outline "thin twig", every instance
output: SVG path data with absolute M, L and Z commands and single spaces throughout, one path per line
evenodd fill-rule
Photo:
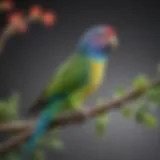
M 154 86 L 160 85 L 160 79 L 158 79 L 158 80 L 151 83 L 148 87 L 140 89 L 141 90 L 134 90 L 127 93 L 123 96 L 114 100 L 112 100 L 102 105 L 91 108 L 87 110 L 83 110 L 86 112 L 81 112 L 71 114 L 73 115 L 68 116 L 64 116 L 60 117 L 53 121 L 53 122 L 50 127 L 50 128 L 54 128 L 58 126 L 65 126 L 67 125 L 79 123 L 85 121 L 86 119 L 94 117 L 102 113 L 111 109 L 113 109 L 120 108 L 123 103 L 128 101 L 131 100 L 135 99 L 144 94 L 147 89 Z M 1 124 L 0 127 L 0 131 L 13 132 L 17 131 L 21 132 L 18 136 L 14 138 L 9 140 L 3 144 L 0 145 L 0 154 L 3 154 L 9 151 L 14 148 L 19 146 L 26 140 L 30 137 L 33 131 L 35 123 L 31 124 L 27 123 L 22 125 L 17 126 L 13 124 Z
M 10 23 L 6 25 L 2 31 L 1 35 L 0 36 L 0 55 L 1 53 L 2 51 L 3 53 L 3 50 L 9 38 L 15 34 L 18 33 L 18 25 L 14 24 L 10 24 Z M 31 22 L 35 21 L 39 21 L 41 20 L 40 17 L 33 18 L 33 17 L 26 16 L 23 20 L 23 21 L 27 26 L 28 27 Z

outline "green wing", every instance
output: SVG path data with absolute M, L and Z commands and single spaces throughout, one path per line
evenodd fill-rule
M 66 62 L 58 67 L 55 73 L 56 73 L 52 78 L 49 85 L 47 87 L 43 92 L 41 96 L 42 99 L 47 99 L 55 94 L 61 94 L 65 93 L 67 94 L 80 87 L 87 81 L 88 77 L 88 72 L 87 61 L 86 57 L 79 55 L 76 54 L 68 58 L 66 61 Z
M 38 100 L 34 106 L 31 109 L 34 107 L 37 107 L 41 104 L 45 104 L 51 97 L 55 95 L 68 94 L 77 89 L 83 86 L 88 80 L 88 59 L 85 57 L 78 54 L 74 54 L 74 55 L 69 57 L 65 62 L 58 67 L 48 86 L 44 89 Z

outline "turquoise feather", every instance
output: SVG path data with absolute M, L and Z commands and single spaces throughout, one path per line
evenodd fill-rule
M 52 97 L 52 98 L 48 104 L 47 109 L 43 112 L 39 121 L 35 130 L 35 131 L 32 135 L 30 139 L 25 146 L 24 150 L 23 151 L 23 155 L 24 159 L 29 158 L 28 155 L 31 151 L 33 151 L 34 146 L 35 148 L 36 143 L 40 137 L 41 137 L 48 127 L 52 119 L 54 119 L 55 116 L 59 113 L 62 108 L 64 104 L 64 100 L 63 102 L 64 97 L 60 95 L 59 97 L 59 95 L 57 96 Z M 55 107 L 52 106 L 54 105 Z

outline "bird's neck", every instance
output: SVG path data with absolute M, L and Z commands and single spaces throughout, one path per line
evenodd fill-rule
M 88 45 L 81 45 L 78 50 L 81 52 L 78 52 L 82 55 L 87 56 L 87 57 L 92 59 L 96 61 L 103 62 L 105 62 L 108 58 L 108 56 L 106 52 L 107 52 L 106 50 L 96 47 Z

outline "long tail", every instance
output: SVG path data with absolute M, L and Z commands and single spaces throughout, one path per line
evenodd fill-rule
M 63 106 L 63 102 L 59 101 L 55 103 L 54 104 L 54 108 L 52 103 L 52 106 L 48 106 L 48 108 L 43 112 L 41 117 L 35 130 L 24 148 L 22 155 L 22 160 L 26 160 L 31 159 L 27 156 L 29 156 L 29 153 L 31 153 L 35 147 L 36 143 L 38 140 L 43 134 L 45 132 L 51 121 L 57 114 Z

